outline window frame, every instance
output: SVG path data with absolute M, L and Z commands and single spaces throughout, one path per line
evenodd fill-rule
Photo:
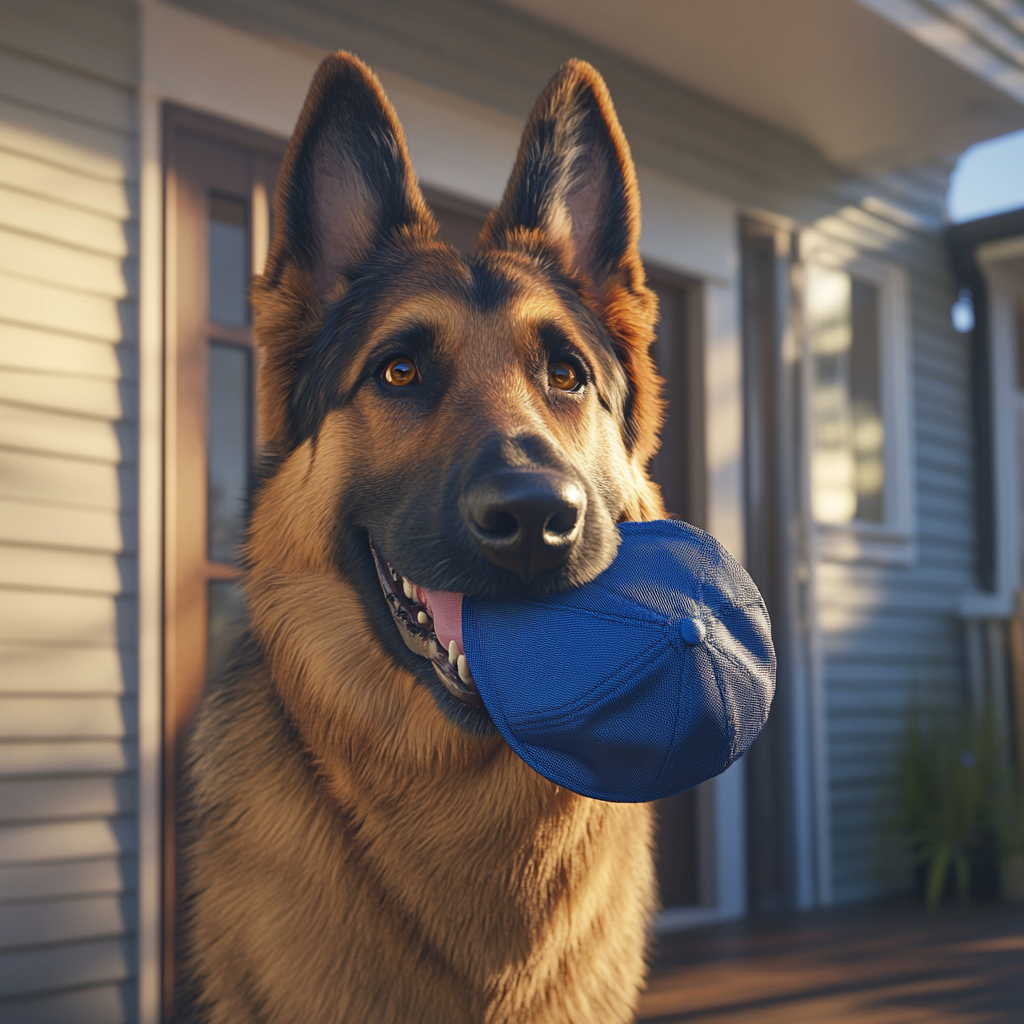
M 906 269 L 894 263 L 855 251 L 807 231 L 801 238 L 800 256 L 804 268 L 812 266 L 843 271 L 878 288 L 880 401 L 884 430 L 883 453 L 884 473 L 883 516 L 880 522 L 858 519 L 838 524 L 813 520 L 819 557 L 832 561 L 909 565 L 917 559 L 913 437 L 913 396 L 910 371 L 911 339 L 909 284 Z M 814 371 L 809 324 L 808 294 L 805 282 L 800 299 L 803 323 L 802 340 L 805 385 L 804 415 L 807 426 L 807 469 L 809 485 L 813 494 L 813 407 Z
M 259 361 L 251 320 L 243 327 L 210 322 L 206 305 L 208 281 L 207 202 L 210 193 L 244 196 L 247 206 L 247 239 L 251 273 L 261 272 L 269 242 L 273 180 L 288 142 L 167 103 L 163 109 L 164 236 L 164 358 L 163 691 L 162 852 L 162 997 L 165 1016 L 170 1012 L 177 958 L 177 817 L 178 777 L 184 738 L 201 696 L 207 672 L 208 586 L 213 581 L 240 579 L 241 567 L 211 560 L 208 543 L 208 346 L 214 342 L 245 348 L 251 353 L 251 442 L 254 455 L 261 439 L 255 387 Z

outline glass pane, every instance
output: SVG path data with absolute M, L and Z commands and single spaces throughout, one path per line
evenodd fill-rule
M 1016 306 L 1015 313 L 1016 356 L 1016 368 L 1017 386 L 1018 390 L 1024 390 L 1024 302 Z
M 247 348 L 213 341 L 209 346 L 208 434 L 207 438 L 208 492 L 208 555 L 211 560 L 231 563 L 235 562 L 244 527 L 251 455 L 252 393 L 251 368 L 252 353 Z
M 686 294 L 682 289 L 655 283 L 649 285 L 659 298 L 659 319 L 652 351 L 658 372 L 665 382 L 664 396 L 667 402 L 666 419 L 661 432 L 661 444 L 651 463 L 650 473 L 661 488 L 668 512 L 689 519 L 694 511 L 690 508 L 687 421 L 687 396 L 689 384 L 687 377 L 687 340 L 685 332 L 685 310 Z
M 244 617 L 245 605 L 243 592 L 238 582 L 218 580 L 208 582 L 208 621 L 207 676 L 213 678 L 226 668 L 234 640 L 238 635 Z
M 245 326 L 248 322 L 247 290 L 250 277 L 250 267 L 247 224 L 247 206 L 245 201 L 211 194 L 209 200 L 209 321 L 234 326 Z
M 879 298 L 877 286 L 853 278 L 851 282 L 851 311 L 852 337 L 850 357 L 850 391 L 857 502 L 856 519 L 881 522 L 883 518 L 884 453 L 884 427 L 882 417 L 880 386 L 879 319 Z
M 821 522 L 844 523 L 855 519 L 875 521 L 883 520 L 884 478 L 884 426 L 881 413 L 879 307 L 878 287 L 852 278 L 847 272 L 811 266 L 807 273 L 807 305 L 814 378 L 812 401 L 813 435 L 812 496 L 814 515 Z

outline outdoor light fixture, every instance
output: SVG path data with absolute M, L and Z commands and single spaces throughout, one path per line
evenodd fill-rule
M 969 333 L 973 330 L 975 323 L 975 315 L 973 299 L 970 289 L 962 288 L 957 299 L 950 309 L 951 320 L 954 328 L 958 333 L 965 334 Z

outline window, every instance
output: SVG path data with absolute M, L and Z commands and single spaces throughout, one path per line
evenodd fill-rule
M 1024 301 L 1018 301 L 1015 307 L 1014 314 L 1016 365 L 1016 378 L 1018 391 L 1024 391 Z
M 847 523 L 853 520 L 883 521 L 883 498 L 885 485 L 884 436 L 881 403 L 879 348 L 879 289 L 876 284 L 861 280 L 841 270 L 812 266 L 807 270 L 807 316 L 813 372 L 812 411 L 813 449 L 813 512 L 818 522 Z
M 805 264 L 804 303 L 809 369 L 810 494 L 812 514 L 819 527 L 822 554 L 827 557 L 906 562 L 914 556 L 911 518 L 910 395 L 906 362 L 909 332 L 906 317 L 906 282 L 901 269 L 862 259 L 844 262 L 819 251 Z

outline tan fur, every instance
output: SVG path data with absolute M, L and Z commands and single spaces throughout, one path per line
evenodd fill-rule
M 399 286 L 382 331 L 410 319 L 432 323 L 442 348 L 460 368 L 445 414 L 413 435 L 407 424 L 382 420 L 362 398 L 328 413 L 317 434 L 291 450 L 257 494 L 247 542 L 250 651 L 238 672 L 207 694 L 189 745 L 184 976 L 196 1001 L 191 1012 L 205 1024 L 303 1024 L 433 1022 L 440 1024 L 615 1024 L 631 1020 L 644 977 L 646 936 L 655 903 L 649 807 L 598 802 L 559 789 L 530 770 L 500 739 L 469 736 L 441 714 L 425 687 L 385 652 L 368 622 L 362 600 L 332 561 L 336 513 L 354 482 L 384 459 L 400 465 L 420 452 L 458 447 L 460 431 L 534 423 L 580 460 L 598 447 L 617 458 L 618 516 L 637 520 L 664 514 L 659 493 L 645 474 L 661 415 L 658 385 L 648 353 L 655 310 L 636 251 L 640 212 L 631 160 L 602 81 L 589 66 L 573 61 L 542 97 L 538 110 L 560 89 L 589 88 L 596 93 L 627 179 L 631 236 L 627 258 L 603 283 L 588 283 L 592 305 L 608 324 L 636 395 L 639 436 L 633 453 L 592 417 L 552 427 L 517 373 L 517 354 L 534 324 L 560 316 L 558 298 L 539 280 L 524 286 L 513 307 L 478 314 L 428 290 L 404 300 Z M 344 260 L 334 262 L 331 281 L 303 269 L 277 241 L 265 277 L 254 290 L 258 334 L 265 354 L 260 381 L 262 427 L 274 445 L 286 436 L 285 402 L 294 368 L 313 338 L 331 291 L 346 287 Z M 414 182 L 400 127 L 381 92 L 410 180 L 414 223 L 404 229 L 409 244 L 446 259 Z M 495 211 L 482 240 L 527 281 L 525 254 L 551 238 L 497 236 L 501 211 Z M 295 137 L 302 138 L 328 70 L 319 74 Z M 484 356 L 470 342 L 484 332 L 493 342 Z M 579 254 L 561 237 L 568 266 Z M 340 54 L 346 73 L 365 67 Z M 288 216 L 279 195 L 278 223 Z

